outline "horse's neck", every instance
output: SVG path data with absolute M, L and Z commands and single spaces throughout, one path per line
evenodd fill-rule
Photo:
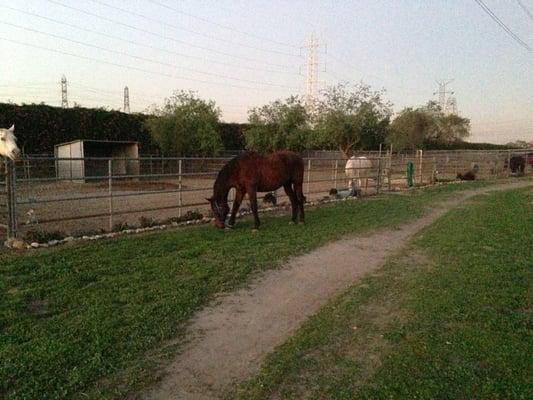
M 231 185 L 230 185 L 225 182 L 224 183 L 220 182 L 216 182 L 214 190 L 214 196 L 217 201 L 227 201 L 228 195 L 231 188 Z

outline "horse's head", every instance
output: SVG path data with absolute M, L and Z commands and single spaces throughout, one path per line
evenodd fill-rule
M 229 206 L 227 201 L 222 201 L 213 197 L 205 199 L 210 203 L 213 213 L 215 217 L 215 226 L 224 230 L 225 226 L 225 221 L 227 216 L 229 212 Z
M 16 143 L 16 139 L 14 133 L 14 125 L 7 129 L 0 129 L 0 156 L 4 156 L 13 160 L 19 157 L 20 151 Z

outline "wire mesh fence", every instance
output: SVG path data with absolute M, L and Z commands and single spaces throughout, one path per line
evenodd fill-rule
M 0 232 L 3 236 L 24 235 L 29 231 L 60 231 L 62 235 L 80 236 L 91 233 L 115 230 L 152 223 L 183 219 L 189 213 L 210 215 L 209 203 L 204 199 L 211 196 L 213 184 L 218 172 L 230 158 L 175 158 L 151 157 L 129 158 L 58 158 L 41 156 L 28 157 L 13 164 L 6 162 L 0 170 Z M 353 176 L 360 195 L 370 195 L 383 191 L 401 190 L 408 187 L 406 166 L 409 161 L 414 165 L 414 185 L 419 186 L 454 180 L 458 174 L 476 168 L 476 179 L 492 179 L 509 175 L 512 171 L 508 167 L 512 157 L 519 156 L 526 160 L 524 173 L 531 173 L 533 153 L 526 151 L 419 151 L 411 154 L 365 153 L 366 164 L 353 171 L 346 170 L 346 161 L 335 153 L 305 159 L 304 193 L 308 201 L 330 197 L 331 189 L 346 190 Z M 288 199 L 282 189 L 275 192 L 279 204 L 287 203 Z M 241 207 L 250 208 L 245 201 Z

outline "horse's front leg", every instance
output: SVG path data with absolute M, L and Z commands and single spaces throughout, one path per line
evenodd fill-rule
M 248 189 L 248 193 L 250 201 L 252 211 L 254 219 L 254 229 L 259 229 L 260 223 L 258 215 L 257 193 L 257 188 L 253 188 L 249 190 Z
M 236 216 L 244 196 L 245 192 L 237 189 L 236 191 L 235 198 L 233 202 L 230 218 L 228 222 L 228 226 L 232 227 L 235 223 Z

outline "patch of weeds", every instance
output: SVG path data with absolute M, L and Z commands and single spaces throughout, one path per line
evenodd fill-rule
M 75 230 L 72 234 L 72 236 L 76 237 L 91 236 L 100 235 L 105 233 L 106 231 L 103 229 L 78 229 L 80 230 Z
M 121 222 L 114 224 L 112 231 L 114 232 L 118 232 L 130 229 L 135 229 L 136 227 L 136 226 L 128 224 L 127 222 Z
M 36 242 L 41 243 L 45 243 L 54 240 L 60 240 L 67 236 L 63 232 L 59 231 L 47 231 L 41 230 L 34 229 L 26 231 L 24 236 L 24 240 L 29 243 Z
M 148 217 L 142 216 L 139 219 L 139 223 L 141 228 L 146 228 L 155 226 L 160 224 L 158 220 L 152 217 Z
M 190 210 L 180 217 L 171 217 L 164 221 L 165 224 L 168 224 L 174 222 L 178 223 L 193 220 L 197 220 L 201 219 L 205 216 L 197 210 Z

